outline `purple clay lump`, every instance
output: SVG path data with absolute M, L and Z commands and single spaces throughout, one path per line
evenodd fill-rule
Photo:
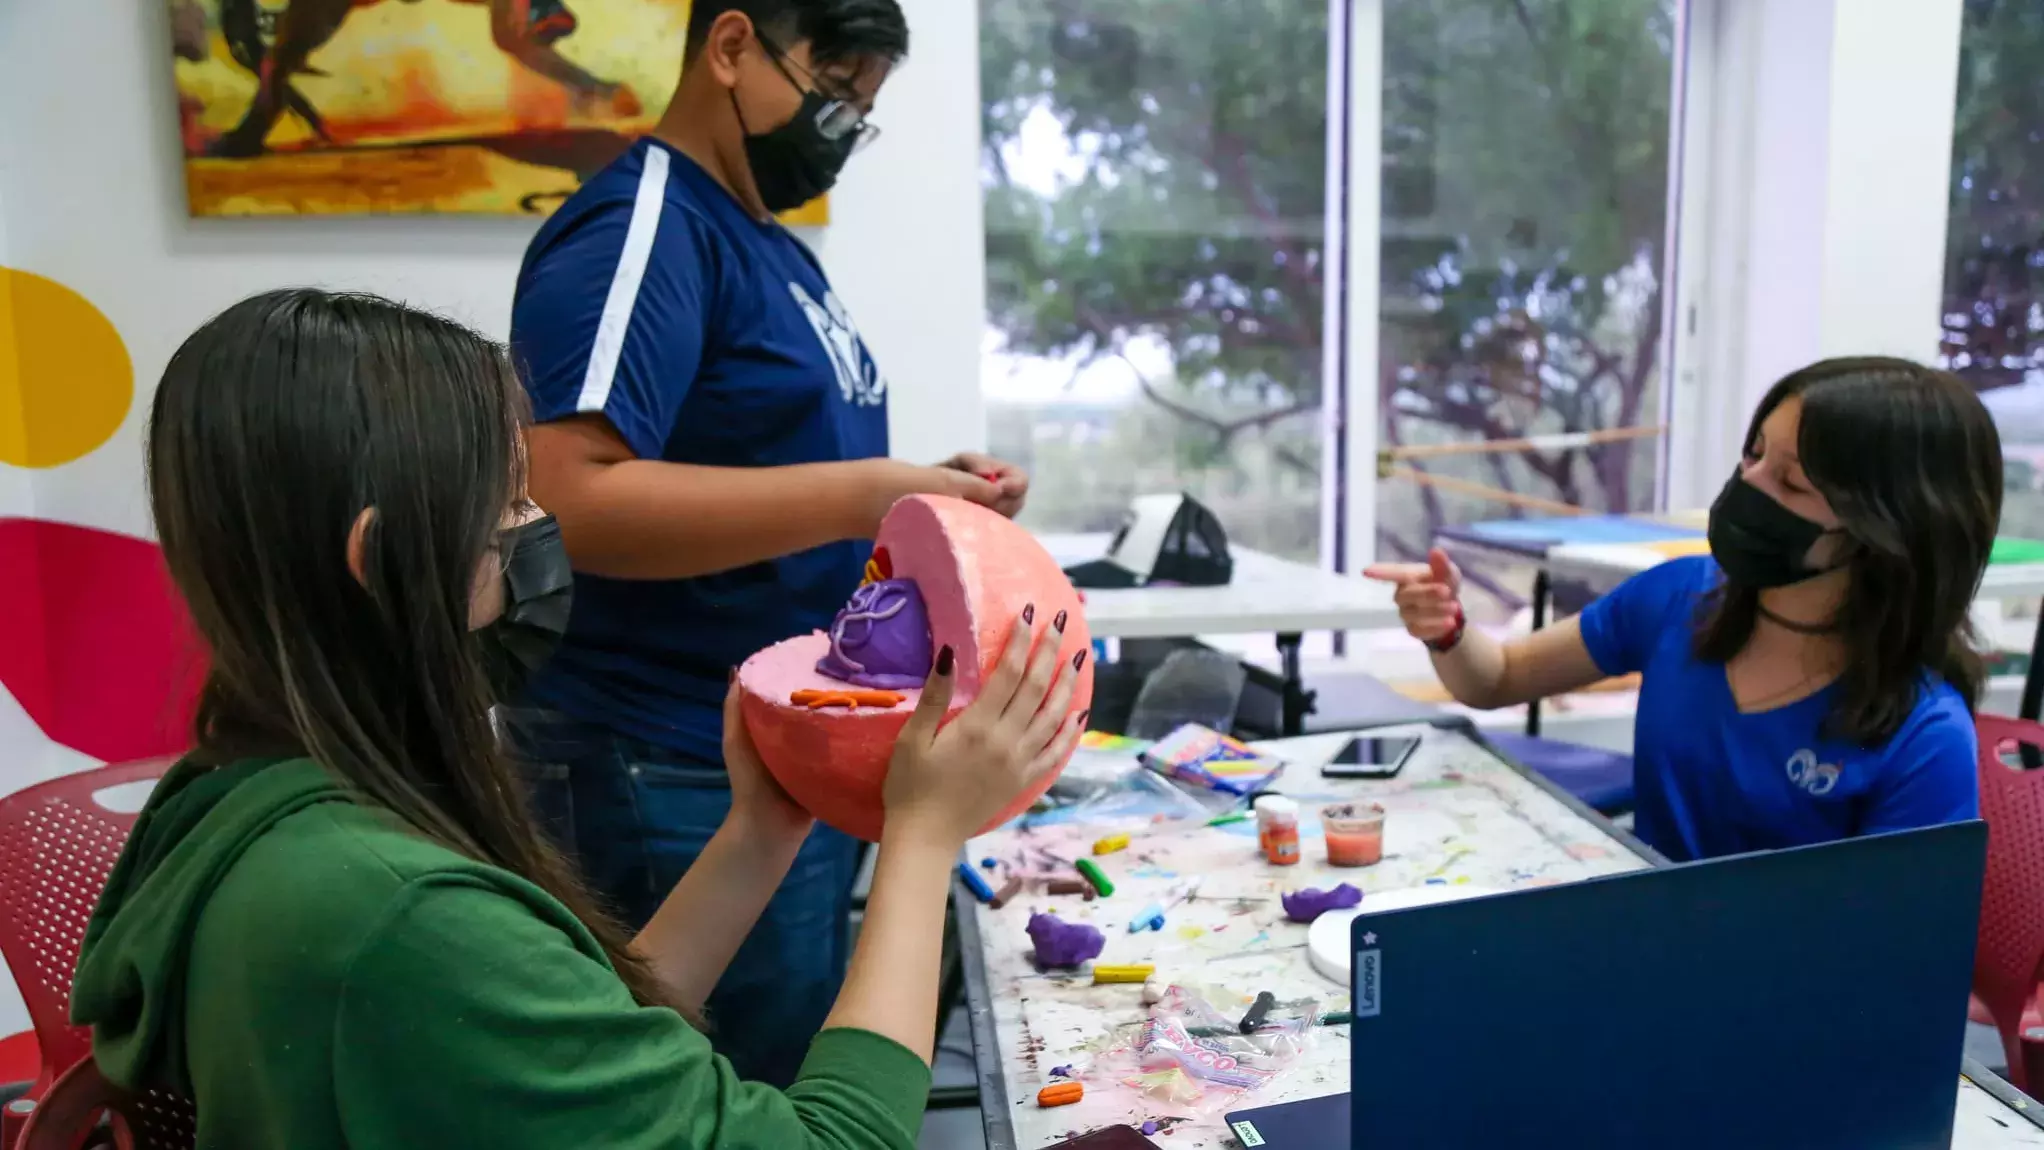
M 1090 925 L 1065 922 L 1054 915 L 1036 913 L 1031 916 L 1026 929 L 1034 945 L 1034 957 L 1039 967 L 1046 969 L 1070 969 L 1098 956 L 1104 948 L 1104 934 Z
M 921 688 L 931 673 L 934 656 L 926 606 L 914 581 L 906 579 L 883 579 L 859 587 L 836 616 L 829 631 L 830 649 L 815 667 L 819 674 L 864 688 L 895 691 Z
M 1343 883 L 1330 890 L 1312 888 L 1281 894 L 1281 901 L 1287 918 L 1296 923 L 1311 923 L 1321 915 L 1330 911 L 1358 906 L 1362 900 L 1362 893 L 1351 884 Z

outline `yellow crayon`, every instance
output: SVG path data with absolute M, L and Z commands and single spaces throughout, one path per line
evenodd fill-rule
M 1153 964 L 1141 964 L 1139 965 L 1096 965 L 1093 969 L 1094 981 L 1096 985 L 1106 983 L 1145 983 L 1156 970 Z
M 1119 833 L 1098 839 L 1092 846 L 1092 853 L 1097 856 L 1113 853 L 1128 848 L 1130 841 L 1130 836 L 1125 833 Z

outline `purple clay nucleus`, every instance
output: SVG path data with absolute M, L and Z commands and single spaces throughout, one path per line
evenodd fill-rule
M 1034 945 L 1034 956 L 1039 967 L 1047 969 L 1072 968 L 1098 956 L 1104 948 L 1104 935 L 1098 929 L 1085 924 L 1067 923 L 1053 915 L 1038 913 L 1031 916 L 1026 929 Z
M 1311 923 L 1321 915 L 1330 911 L 1358 906 L 1362 900 L 1362 893 L 1354 886 L 1344 883 L 1330 890 L 1310 888 L 1281 895 L 1281 901 L 1287 918 L 1296 923 Z
M 931 673 L 934 656 L 927 611 L 915 582 L 906 579 L 884 579 L 860 586 L 834 619 L 829 632 L 830 650 L 815 666 L 818 673 L 865 689 L 898 690 L 921 688 Z

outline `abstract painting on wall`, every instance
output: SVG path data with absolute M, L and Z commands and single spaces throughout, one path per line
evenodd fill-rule
M 690 0 L 168 0 L 190 212 L 197 216 L 403 213 L 546 214 L 657 121 L 679 77 Z M 824 223 L 828 206 L 821 200 L 785 217 L 790 223 Z

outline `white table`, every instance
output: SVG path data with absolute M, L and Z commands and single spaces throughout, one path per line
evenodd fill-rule
M 1212 994 L 1268 989 L 1282 1001 L 1318 996 L 1324 1010 L 1343 1008 L 1348 995 L 1312 970 L 1304 953 L 1305 929 L 1282 920 L 1279 890 L 1349 881 L 1368 891 L 1399 889 L 1434 880 L 1500 889 L 1574 880 L 1647 867 L 1649 856 L 1635 840 L 1544 782 L 1454 731 L 1433 731 L 1395 782 L 1325 781 L 1312 769 L 1343 745 L 1343 733 L 1264 743 L 1292 763 L 1276 790 L 1368 797 L 1388 807 L 1385 861 L 1364 870 L 1336 871 L 1311 847 L 1296 868 L 1269 868 L 1256 852 L 1253 824 L 1146 835 L 1128 850 L 1096 859 L 1118 887 L 1115 896 L 1090 903 L 1033 892 L 996 911 L 958 890 L 957 913 L 988 1150 L 1040 1150 L 1078 1132 L 1166 1118 L 1171 1133 L 1151 1139 L 1166 1150 L 1219 1150 L 1236 1146 L 1219 1115 L 1177 1120 L 1171 1110 L 1086 1069 L 1120 1024 L 1138 1022 L 1144 1015 L 1136 985 L 1093 986 L 1085 977 L 1039 974 L 1027 960 L 1026 922 L 1033 908 L 1098 924 L 1108 938 L 1103 963 L 1153 962 L 1181 985 L 1202 985 Z M 2044 1133 L 2017 1107 L 2028 1102 L 1986 1070 L 1969 1064 L 1959 1082 L 1954 1147 L 1975 1150 L 2044 1145 Z M 1348 1026 L 1329 1026 L 1287 1073 L 1254 1099 L 1260 1105 L 1343 1092 L 1349 1087 Z M 1163 896 L 1181 873 L 1205 876 L 1197 898 L 1172 911 L 1162 932 L 1128 934 L 1126 916 Z M 1044 1110 L 1032 1101 L 1054 1066 L 1075 1065 L 1088 1082 L 1087 1096 L 1076 1105 Z M 1027 833 L 1032 843 L 1071 857 L 1084 854 L 1097 829 L 1048 827 Z M 1005 858 L 1019 850 L 1022 831 L 999 831 L 970 843 L 967 856 Z
M 1095 638 L 1172 638 L 1211 634 L 1275 634 L 1285 682 L 1284 731 L 1298 734 L 1312 699 L 1304 689 L 1298 660 L 1303 632 L 1354 630 L 1396 626 L 1399 620 L 1390 587 L 1237 546 L 1230 547 L 1234 568 L 1231 584 L 1217 587 L 1155 587 L 1085 591 L 1087 625 Z M 1046 534 L 1038 537 L 1062 567 L 1069 567 L 1104 555 L 1111 536 L 1104 534 Z

